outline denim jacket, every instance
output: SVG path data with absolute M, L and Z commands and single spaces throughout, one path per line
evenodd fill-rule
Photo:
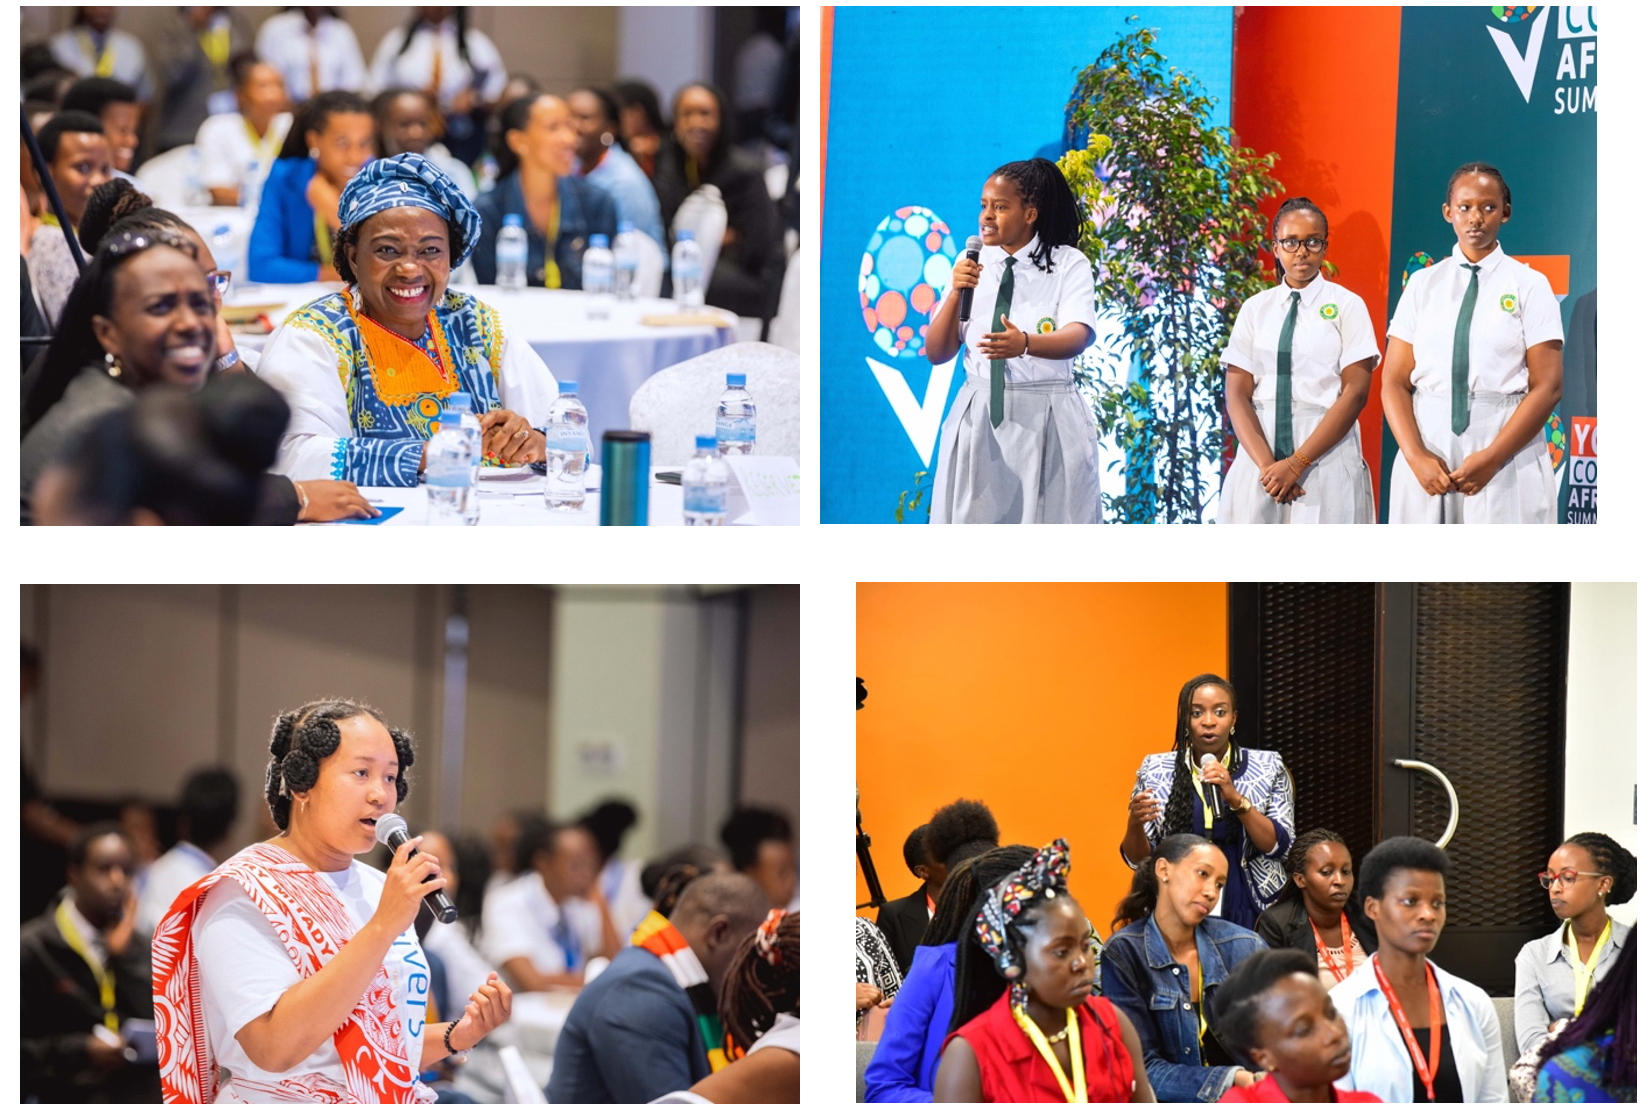
M 1192 1004 L 1188 969 L 1174 960 L 1153 916 L 1148 915 L 1111 935 L 1102 954 L 1102 990 L 1105 997 L 1126 1013 L 1139 1034 L 1148 1078 L 1159 1102 L 1216 1102 L 1232 1083 L 1236 1067 L 1208 1067 L 1201 1065 L 1197 1008 Z M 1214 992 L 1236 965 L 1253 953 L 1266 950 L 1266 945 L 1254 932 L 1212 916 L 1196 928 L 1195 935 L 1203 979 L 1205 1013 Z

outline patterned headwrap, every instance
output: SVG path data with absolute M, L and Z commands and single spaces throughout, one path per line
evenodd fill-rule
M 755 943 L 756 953 L 764 960 L 771 965 L 777 966 L 781 963 L 782 955 L 775 947 L 779 927 L 788 912 L 782 908 L 771 909 L 764 922 L 757 929 Z
M 467 260 L 479 240 L 481 223 L 478 211 L 457 185 L 432 162 L 414 152 L 371 161 L 350 180 L 340 196 L 338 214 L 342 228 L 349 228 L 389 208 L 410 207 L 425 209 L 452 221 L 460 230 L 461 242 L 452 264 L 455 269 Z
M 998 969 L 1005 979 L 1016 980 L 1023 974 L 1023 957 L 1009 937 L 1010 926 L 1039 902 L 1046 901 L 1066 894 L 1070 865 L 1069 847 L 1066 839 L 1058 838 L 1041 849 L 1020 869 L 991 888 L 975 921 L 976 941 L 995 961 Z

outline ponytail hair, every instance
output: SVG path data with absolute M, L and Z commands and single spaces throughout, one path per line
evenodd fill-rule
M 1145 861 L 1135 870 L 1129 891 L 1118 904 L 1112 922 L 1113 930 L 1144 919 L 1154 911 L 1159 891 L 1159 886 L 1155 868 L 1159 859 L 1177 864 L 1196 848 L 1211 846 L 1211 842 L 1200 836 L 1188 833 L 1177 833 L 1164 838 Z

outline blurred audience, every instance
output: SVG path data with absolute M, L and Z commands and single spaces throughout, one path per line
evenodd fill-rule
M 594 836 L 578 825 L 554 825 L 540 816 L 522 820 L 515 853 L 516 878 L 489 892 L 483 906 L 483 949 L 515 989 L 529 991 L 582 987 L 587 961 L 597 956 L 612 958 L 622 945 L 596 884 L 598 855 Z
M 153 93 L 149 61 L 143 44 L 134 36 L 112 26 L 116 7 L 76 7 L 70 27 L 51 37 L 50 44 L 52 55 L 60 65 L 81 76 L 113 77 L 134 87 L 142 100 L 148 101 Z
M 204 768 L 194 772 L 184 781 L 179 806 L 176 843 L 156 860 L 145 874 L 138 897 L 136 927 L 142 935 L 151 937 L 179 892 L 211 872 L 232 853 L 230 833 L 238 814 L 239 786 L 233 774 L 221 768 Z
M 294 100 L 301 101 L 327 90 L 362 91 L 366 85 L 366 67 L 355 32 L 333 9 L 322 7 L 294 7 L 267 18 L 258 30 L 255 46 L 257 56 L 277 69 L 285 86 Z
M 598 88 L 584 87 L 573 91 L 566 99 L 577 130 L 578 173 L 605 191 L 614 202 L 618 222 L 628 221 L 639 231 L 653 239 L 664 250 L 666 245 L 658 198 L 646 175 L 625 149 L 625 141 L 619 129 L 619 107 L 612 94 Z
M 102 76 L 79 79 L 64 92 L 60 105 L 62 110 L 87 112 L 99 118 L 109 143 L 112 168 L 119 175 L 129 175 L 134 165 L 140 140 L 142 108 L 132 84 Z
M 792 908 L 797 894 L 797 859 L 791 824 L 783 814 L 769 809 L 751 807 L 738 810 L 721 827 L 720 837 L 729 852 L 734 869 L 755 879 L 763 887 L 773 908 Z
M 631 78 L 618 82 L 613 89 L 620 108 L 620 134 L 628 150 L 650 179 L 654 177 L 658 155 L 667 127 L 662 114 L 657 90 L 650 84 L 640 79 Z
M 231 109 L 209 115 L 200 125 L 193 139 L 200 152 L 202 178 L 214 205 L 254 207 L 259 203 L 262 187 L 291 128 L 292 120 L 287 94 L 278 69 L 245 53 L 233 61 L 233 104 Z
M 331 90 L 302 103 L 295 114 L 293 124 L 268 175 L 251 236 L 249 251 L 249 279 L 254 282 L 332 282 L 340 280 L 333 258 L 333 239 L 339 229 L 338 201 L 344 187 L 374 155 L 373 121 L 366 102 L 354 93 Z
M 424 90 L 434 98 L 445 119 L 446 142 L 456 157 L 468 164 L 480 156 L 486 142 L 485 111 L 501 96 L 508 76 L 496 46 L 485 33 L 469 27 L 468 7 L 421 7 L 405 29 L 389 32 L 374 51 L 369 78 L 372 89 L 407 87 Z
M 618 855 L 625 835 L 637 822 L 638 816 L 633 806 L 622 800 L 612 799 L 601 803 L 579 818 L 577 823 L 591 833 L 596 842 L 600 865 L 596 886 L 609 909 L 616 930 L 621 940 L 627 940 L 653 906 L 642 888 L 641 865 L 638 861 L 623 859 Z
M 102 123 L 91 113 L 64 110 L 53 117 L 38 134 L 41 153 L 54 182 L 72 234 L 78 226 L 92 191 L 110 178 L 109 148 Z M 80 271 L 56 212 L 47 206 L 33 232 L 27 254 L 30 281 L 48 325 L 56 330 Z
M 152 117 L 150 153 L 158 153 L 191 143 L 207 116 L 234 111 L 236 82 L 231 65 L 238 56 L 249 56 L 253 42 L 252 28 L 240 10 L 232 7 L 192 6 L 171 9 L 160 32 L 154 36 L 154 72 L 160 76 L 159 98 Z
M 438 140 L 443 132 L 443 121 L 434 99 L 428 92 L 409 88 L 392 88 L 382 92 L 372 101 L 372 110 L 378 132 L 380 155 L 386 157 L 407 153 L 421 154 L 432 162 L 455 183 L 466 196 L 474 200 L 477 194 L 475 178 L 468 166 L 457 158 Z

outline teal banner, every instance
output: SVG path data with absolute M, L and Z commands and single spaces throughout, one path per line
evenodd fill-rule
M 1389 321 L 1402 292 L 1402 275 L 1451 253 L 1455 236 L 1441 214 L 1450 173 L 1463 162 L 1484 161 L 1500 169 L 1512 191 L 1513 215 L 1500 234 L 1503 251 L 1546 273 L 1559 299 L 1565 325 L 1564 396 L 1545 433 L 1559 488 L 1558 521 L 1591 524 L 1597 519 L 1596 409 L 1597 125 L 1596 104 L 1597 34 L 1592 7 L 1488 7 L 1403 9 L 1394 174 Z M 1383 490 L 1394 465 L 1405 466 L 1389 430 L 1383 433 Z M 1379 517 L 1388 519 L 1385 497 Z

